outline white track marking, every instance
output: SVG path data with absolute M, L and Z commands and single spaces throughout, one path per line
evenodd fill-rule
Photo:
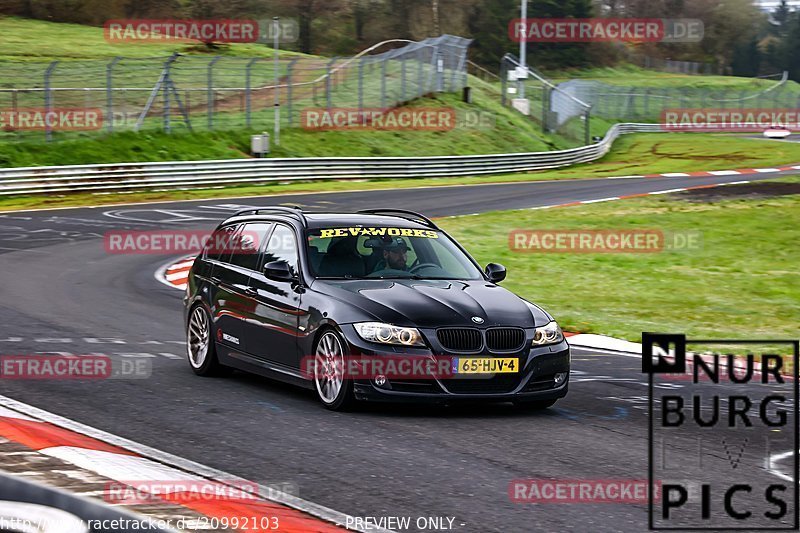
M 21 413 L 6 408 L 0 405 L 0 417 L 14 418 L 17 419 L 29 421 L 35 421 L 35 419 L 27 416 Z
M 688 190 L 685 188 L 675 188 L 677 189 L 673 189 L 658 191 L 647 193 L 650 195 L 656 195 L 667 194 L 677 192 L 682 192 Z
M 761 173 L 769 173 L 780 172 L 780 169 L 776 168 L 768 168 L 764 169 L 752 169 L 756 172 Z
M 788 457 L 792 457 L 795 452 L 791 450 L 786 452 L 781 453 L 774 456 L 769 456 L 765 458 L 765 469 L 772 474 L 784 480 L 789 482 L 793 481 L 793 477 L 784 473 L 778 468 L 774 467 L 774 463 L 778 462 Z
M 588 200 L 582 201 L 579 203 L 586 204 L 598 203 L 602 202 L 619 200 L 621 198 L 619 197 L 610 197 L 606 198 L 592 200 Z
M 686 173 L 678 172 L 674 172 L 676 173 L 662 173 L 661 176 L 666 177 L 690 177 L 690 174 Z
M 173 289 L 180 288 L 178 289 L 185 290 L 186 286 L 184 283 L 182 287 L 169 282 L 166 278 L 166 271 L 174 265 L 174 259 L 169 262 L 164 264 L 155 271 L 154 276 L 156 280 L 165 285 Z
M 75 421 L 18 401 L 0 394 L 0 406 L 32 418 L 58 426 L 124 449 L 161 464 L 167 468 L 171 467 L 224 485 L 237 487 L 246 486 L 253 482 L 225 472 L 182 458 Z M 309 501 L 287 494 L 275 492 L 274 488 L 258 486 L 264 499 L 295 509 L 344 527 L 348 515 Z M 392 533 L 391 530 L 369 528 L 370 532 Z
M 709 171 L 708 173 L 715 176 L 740 175 L 740 171 L 732 170 L 723 170 L 721 171 Z
M 168 281 L 174 281 L 180 279 L 184 279 L 187 277 L 189 269 L 185 269 L 185 270 L 167 274 L 165 274 L 165 279 Z

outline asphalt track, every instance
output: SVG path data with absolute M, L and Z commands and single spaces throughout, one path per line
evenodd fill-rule
M 105 253 L 102 236 L 106 231 L 127 229 L 210 228 L 239 206 L 291 204 L 332 211 L 386 206 L 413 209 L 435 217 L 505 209 L 526 208 L 740 181 L 742 176 L 719 177 L 598 179 L 302 195 L 12 213 L 0 215 L 0 270 L 6 274 L 0 290 L 0 354 L 65 353 L 105 353 L 121 359 L 151 361 L 150 378 L 88 382 L 2 381 L 3 395 L 153 447 L 263 484 L 283 482 L 297 483 L 302 498 L 354 516 L 360 516 L 454 517 L 455 531 L 645 531 L 647 506 L 639 504 L 520 504 L 509 501 L 509 484 L 515 479 L 647 479 L 647 386 L 638 358 L 574 350 L 571 394 L 546 413 L 523 413 L 503 404 L 431 408 L 370 406 L 353 413 L 332 413 L 322 409 L 311 393 L 242 373 L 222 380 L 194 377 L 184 359 L 181 293 L 155 281 L 153 272 L 174 257 L 154 255 L 117 255 Z M 754 483 L 780 478 L 764 466 L 764 455 L 748 448 L 739 467 Z M 729 458 L 719 448 L 703 451 L 706 468 L 727 480 Z M 695 435 L 687 432 L 676 447 L 691 456 Z M 774 444 L 773 452 L 792 450 L 791 442 Z M 753 180 L 778 176 L 774 173 L 743 178 Z

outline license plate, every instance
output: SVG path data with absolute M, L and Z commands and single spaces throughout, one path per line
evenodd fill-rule
M 515 373 L 519 371 L 519 358 L 474 358 L 454 358 L 452 369 L 454 374 L 485 374 L 508 373 Z

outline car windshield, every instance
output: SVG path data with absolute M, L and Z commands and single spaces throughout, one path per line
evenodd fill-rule
M 386 227 L 353 226 L 315 229 L 308 232 L 307 237 L 308 255 L 311 268 L 317 278 L 331 279 L 482 279 L 482 273 L 465 254 L 444 233 L 435 230 Z

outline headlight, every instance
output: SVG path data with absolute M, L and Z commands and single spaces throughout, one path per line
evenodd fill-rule
M 364 323 L 356 323 L 354 326 L 359 336 L 364 340 L 377 343 L 410 346 L 425 346 L 420 333 L 416 328 L 411 328 L 399 327 L 388 324 L 373 322 L 366 322 Z
M 562 332 L 556 321 L 552 321 L 544 326 L 535 328 L 534 337 L 532 343 L 533 346 L 538 346 L 557 343 L 562 341 L 564 337 Z

